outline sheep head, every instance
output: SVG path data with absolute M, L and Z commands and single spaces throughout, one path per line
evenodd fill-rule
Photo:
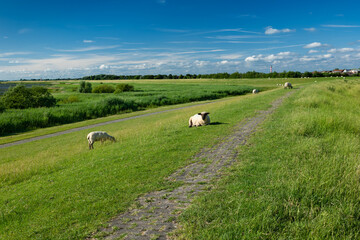
M 202 113 L 198 113 L 198 115 L 201 115 L 203 120 L 205 120 L 206 116 L 211 113 L 207 112 L 200 112 Z

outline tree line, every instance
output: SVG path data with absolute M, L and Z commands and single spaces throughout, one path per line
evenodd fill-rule
M 348 76 L 347 74 L 342 73 L 320 72 L 308 72 L 290 71 L 266 73 L 259 72 L 253 71 L 249 71 L 245 73 L 234 72 L 230 74 L 226 72 L 222 73 L 204 74 L 188 74 L 184 75 L 182 74 L 178 75 L 174 74 L 140 75 L 112 75 L 102 74 L 96 75 L 86 76 L 81 79 L 85 80 L 111 80 L 142 79 L 198 79 L 202 78 L 219 79 L 227 79 L 250 78 L 294 78 L 315 77 Z M 355 74 L 352 76 L 359 76 L 359 74 Z

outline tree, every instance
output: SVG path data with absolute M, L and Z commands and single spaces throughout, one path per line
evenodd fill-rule
M 11 108 L 22 109 L 34 107 L 50 107 L 55 106 L 56 100 L 45 87 L 33 87 L 29 89 L 22 85 L 18 85 L 10 89 L 5 93 L 2 99 L 3 104 L 7 108 Z
M 92 91 L 92 87 L 91 83 L 83 81 L 80 82 L 79 92 L 82 93 L 91 93 Z
M 46 88 L 42 87 L 35 86 L 29 89 L 33 97 L 33 107 L 51 107 L 56 105 L 56 100 Z

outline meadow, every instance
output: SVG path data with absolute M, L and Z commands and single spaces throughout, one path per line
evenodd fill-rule
M 166 177 L 179 168 L 188 164 L 190 157 L 202 148 L 213 144 L 231 131 L 231 127 L 243 118 L 255 115 L 255 111 L 267 108 L 270 102 L 282 95 L 284 91 L 267 91 L 261 94 L 233 97 L 206 105 L 206 111 L 210 111 L 213 121 L 222 123 L 201 128 L 188 128 L 187 123 L 189 116 L 204 110 L 204 106 L 197 106 L 109 125 L 101 128 L 119 139 L 116 143 L 95 144 L 95 150 L 89 151 L 87 146 L 86 135 L 91 130 L 81 131 L 12 147 L 1 149 L 0 172 L 0 239 L 77 239 L 86 237 L 115 215 L 127 209 L 138 196 L 153 190 L 174 187 L 172 182 L 167 181 Z
M 246 85 L 234 84 L 228 85 L 205 83 L 175 83 L 168 81 L 164 81 L 160 84 L 143 82 L 131 84 L 135 87 L 135 92 L 125 92 L 116 94 L 110 93 L 77 93 L 79 82 L 70 82 L 51 82 L 49 87 L 58 103 L 58 107 L 44 108 L 14 109 L 9 109 L 1 113 L 0 124 L 0 136 L 1 136 L 52 126 L 65 124 L 117 114 L 147 109 L 161 106 L 178 104 L 190 102 L 217 99 L 229 96 L 243 95 L 251 92 L 254 87 Z M 98 82 L 93 82 L 93 88 L 102 84 Z M 116 86 L 116 83 L 111 82 L 105 84 Z M 264 87 L 259 90 L 264 90 L 268 88 Z
M 360 239 L 360 212 L 360 167 L 359 163 L 360 149 L 360 80 L 340 81 L 315 85 L 303 89 L 287 100 L 284 104 L 252 139 L 248 145 L 239 149 L 241 153 L 238 159 L 238 164 L 228 171 L 228 176 L 217 183 L 214 190 L 201 196 L 181 217 L 182 229 L 177 232 L 178 239 Z
M 227 170 L 224 178 L 214 183 L 214 187 L 197 198 L 192 206 L 181 215 L 180 220 L 182 227 L 174 236 L 181 239 L 356 239 L 360 237 L 359 213 L 360 179 L 359 161 L 360 145 L 360 123 L 359 119 L 360 80 L 354 79 L 325 79 L 298 79 L 293 90 L 273 89 L 255 95 L 233 96 L 202 106 L 197 106 L 107 125 L 95 130 L 105 130 L 118 139 L 116 143 L 95 143 L 93 151 L 88 150 L 86 136 L 90 129 L 6 148 L 0 150 L 0 239 L 75 239 L 86 238 L 103 226 L 113 217 L 131 207 L 137 197 L 151 191 L 176 187 L 167 177 L 178 169 L 189 164 L 190 159 L 203 148 L 214 145 L 231 132 L 234 125 L 246 118 L 256 115 L 259 110 L 267 109 L 270 103 L 290 91 L 295 91 L 250 140 L 246 146 L 239 147 L 240 153 L 236 165 Z M 200 111 L 209 111 L 211 119 L 218 124 L 197 128 L 187 128 L 188 117 Z M 266 78 L 253 81 L 252 86 L 270 88 L 277 82 L 267 82 Z M 235 83 L 217 80 L 210 83 L 222 85 Z M 163 84 L 162 80 L 138 84 Z M 122 117 L 131 116 L 138 113 L 123 113 Z M 72 123 L 65 127 L 70 128 L 81 123 Z M 191 106 L 193 102 L 177 106 Z M 63 84 L 70 89 L 72 84 Z M 72 93 L 64 91 L 63 96 Z M 167 106 L 157 110 L 172 108 Z M 61 129 L 61 125 L 51 130 Z
M 91 81 L 93 88 L 102 85 L 110 85 L 115 87 L 120 83 L 127 83 L 132 85 L 136 88 L 134 92 L 125 92 L 116 94 L 104 93 L 78 93 L 79 81 L 52 81 L 40 82 L 32 81 L 20 82 L 27 86 L 31 86 L 35 85 L 46 86 L 52 93 L 57 100 L 57 107 L 45 108 L 15 109 L 9 109 L 0 114 L 0 136 L 13 135 L 17 133 L 24 132 L 46 127 L 55 126 L 113 115 L 152 108 L 161 106 L 216 99 L 232 96 L 242 95 L 251 92 L 253 88 L 257 88 L 261 91 L 277 88 L 277 84 L 287 81 L 291 81 L 296 84 L 310 84 L 314 79 L 305 79 L 193 79 L 171 80 L 125 80 Z M 8 87 L 15 84 L 14 82 L 0 83 L 0 89 L 4 90 Z M 317 82 L 329 80 L 326 78 L 317 78 Z

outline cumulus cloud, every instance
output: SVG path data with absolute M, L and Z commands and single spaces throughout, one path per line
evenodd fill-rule
M 312 27 L 310 28 L 304 28 L 305 31 L 312 32 L 316 31 L 316 28 Z
M 245 62 L 255 62 L 259 61 L 272 62 L 279 60 L 287 59 L 288 58 L 295 54 L 294 53 L 288 52 L 281 52 L 277 54 L 263 55 L 263 54 L 248 56 L 250 57 L 245 58 Z
M 103 64 L 99 66 L 99 69 L 107 69 L 110 67 L 107 65 Z
M 265 29 L 265 34 L 269 35 L 273 34 L 282 33 L 287 33 L 296 31 L 295 29 L 291 29 L 287 28 L 283 29 L 276 29 L 271 27 L 273 26 L 269 26 L 265 28 L 266 30 Z
M 327 44 L 323 44 L 319 42 L 315 42 L 308 44 L 303 47 L 306 48 L 313 48 L 324 47 L 328 46 Z

